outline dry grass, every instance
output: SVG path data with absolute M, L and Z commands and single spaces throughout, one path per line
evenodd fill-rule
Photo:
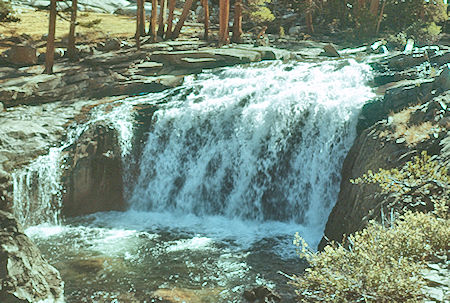
M 391 123 L 393 126 L 394 131 L 389 135 L 396 140 L 404 137 L 406 144 L 413 146 L 428 139 L 435 133 L 439 133 L 439 126 L 436 125 L 428 121 L 417 125 L 409 125 L 409 121 L 413 112 L 414 112 L 414 108 L 409 108 L 397 113 L 391 113 L 390 116 Z M 384 133 L 382 134 L 386 136 L 388 134 Z
M 412 145 L 422 142 L 429 139 L 432 134 L 438 132 L 438 127 L 434 125 L 428 121 L 417 125 L 407 126 L 404 124 L 398 125 L 394 134 L 395 137 L 398 138 L 402 137 L 405 138 L 407 144 Z
M 89 28 L 78 26 L 77 31 L 81 36 L 80 42 L 88 41 L 93 42 L 112 36 L 122 38 L 130 38 L 134 36 L 136 26 L 134 17 L 97 13 L 88 13 L 80 12 L 78 15 L 78 22 L 86 24 L 97 19 L 101 20 L 100 24 Z M 28 10 L 19 14 L 21 21 L 12 23 L 0 23 L 0 33 L 5 38 L 26 34 L 32 37 L 36 41 L 41 40 L 43 35 L 47 34 L 48 30 L 48 11 L 36 11 Z M 61 18 L 57 18 L 56 31 L 56 40 L 60 41 L 68 34 L 69 28 L 69 22 Z M 65 13 L 66 18 L 70 19 L 69 15 Z M 2 45 L 3 48 L 8 47 L 7 45 Z

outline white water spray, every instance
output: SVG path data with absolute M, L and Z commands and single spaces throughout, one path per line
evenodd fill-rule
M 59 224 L 62 205 L 63 187 L 61 183 L 61 178 L 64 171 L 64 150 L 77 142 L 78 138 L 92 125 L 103 120 L 117 130 L 123 158 L 125 159 L 131 151 L 131 142 L 133 135 L 133 124 L 132 111 L 133 99 L 132 101 L 121 103 L 119 107 L 112 104 L 102 105 L 92 111 L 90 119 L 88 122 L 70 128 L 67 134 L 67 137 L 60 147 L 51 148 L 48 154 L 39 157 L 27 166 L 13 173 L 13 211 L 21 224 L 25 226 L 29 226 L 44 223 L 55 224 Z
M 167 214 L 188 218 L 197 226 L 199 222 L 196 218 L 208 218 L 205 223 L 226 220 L 264 223 L 265 229 L 270 234 L 272 221 L 285 222 L 284 230 L 298 229 L 310 235 L 307 239 L 314 243 L 320 239 L 328 215 L 337 197 L 342 163 L 356 135 L 355 128 L 358 113 L 362 105 L 374 95 L 366 84 L 370 77 L 370 68 L 365 64 L 344 60 L 315 63 L 294 63 L 266 62 L 243 67 L 233 67 L 189 77 L 183 87 L 163 93 L 131 98 L 124 102 L 97 108 L 89 122 L 73 129 L 62 148 L 52 149 L 49 155 L 40 158 L 25 169 L 14 174 L 14 208 L 18 217 L 27 225 L 42 223 L 57 223 L 61 201 L 62 150 L 71 144 L 92 124 L 101 120 L 112 124 L 118 131 L 124 159 L 133 150 L 133 105 L 163 102 L 154 115 L 140 160 L 140 173 L 136 183 L 129 180 L 125 165 L 125 191 L 130 194 L 129 204 L 131 209 L 123 218 L 131 221 L 145 213 L 157 224 L 164 224 Z M 183 225 L 188 229 L 189 223 L 182 219 Z
M 218 73 L 205 73 L 189 79 L 183 90 L 168 99 L 166 104 L 155 113 L 148 140 L 142 154 L 139 178 L 130 201 L 131 208 L 140 211 L 165 212 L 203 216 L 218 215 L 233 218 L 261 221 L 280 221 L 296 223 L 308 227 L 311 233 L 321 234 L 328 215 L 336 200 L 339 188 L 341 165 L 355 137 L 356 118 L 360 108 L 372 95 L 370 88 L 365 85 L 371 74 L 367 65 L 350 60 L 314 64 L 306 63 L 283 64 L 279 63 L 264 63 L 248 67 L 227 68 Z

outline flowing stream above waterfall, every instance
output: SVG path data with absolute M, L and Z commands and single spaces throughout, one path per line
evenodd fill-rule
M 243 288 L 263 284 L 283 289 L 287 279 L 276 273 L 280 270 L 292 274 L 302 270 L 292 242 L 295 231 L 299 233 L 314 247 L 320 240 L 329 214 L 338 196 L 342 163 L 356 135 L 355 129 L 359 110 L 374 95 L 367 83 L 371 76 L 369 66 L 351 59 L 308 63 L 266 62 L 211 71 L 187 78 L 184 86 L 161 93 L 139 96 L 118 101 L 112 110 L 97 108 L 87 124 L 74 126 L 62 148 L 53 148 L 50 152 L 14 175 L 15 213 L 25 225 L 34 225 L 26 230 L 46 256 L 61 272 L 66 284 L 66 298 L 68 302 L 143 302 L 152 296 L 162 298 L 171 294 L 186 298 L 187 302 L 241 302 Z M 122 212 L 109 212 L 68 219 L 62 225 L 58 223 L 62 187 L 60 178 L 64 163 L 62 152 L 65 147 L 76 142 L 88 125 L 102 120 L 118 130 L 123 159 L 125 195 L 129 210 Z M 141 147 L 132 146 L 136 125 L 133 121 L 133 105 L 153 104 L 157 107 Z

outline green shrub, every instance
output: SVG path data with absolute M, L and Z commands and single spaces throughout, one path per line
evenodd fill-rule
M 353 182 L 357 184 L 366 183 L 374 183 L 380 185 L 381 191 L 388 194 L 398 190 L 400 196 L 412 194 L 412 190 L 425 190 L 431 195 L 434 206 L 433 212 L 425 213 L 406 210 L 401 214 L 391 220 L 384 220 L 380 223 L 371 220 L 366 228 L 351 235 L 346 240 L 347 245 L 332 243 L 324 248 L 324 252 L 316 253 L 310 251 L 304 240 L 297 233 L 294 243 L 298 248 L 299 255 L 307 260 L 310 266 L 302 276 L 295 277 L 291 283 L 295 288 L 300 302 L 421 302 L 424 298 L 422 288 L 426 283 L 420 273 L 429 257 L 448 253 L 448 240 L 450 236 L 450 224 L 448 216 L 449 180 L 446 167 L 441 167 L 424 152 L 421 157 L 416 157 L 400 169 L 384 170 L 374 173 L 370 171 Z M 430 185 L 438 187 L 441 191 L 432 193 Z
M 421 210 L 433 210 L 440 217 L 447 219 L 450 202 L 450 178 L 448 174 L 448 168 L 442 166 L 430 156 L 426 152 L 422 152 L 421 156 L 414 157 L 412 161 L 407 162 L 402 168 L 387 170 L 381 168 L 375 173 L 369 170 L 366 174 L 355 180 L 349 180 L 355 184 L 371 183 L 379 185 L 383 194 L 388 194 L 394 198 L 393 202 L 383 207 L 390 209 L 393 208 L 400 212 L 417 207 Z
M 248 8 L 244 10 L 244 14 L 248 16 L 249 19 L 253 22 L 257 24 L 265 23 L 273 21 L 275 17 L 268 7 L 266 7 L 267 4 L 271 2 L 271 0 L 249 0 L 247 4 Z
M 3 22 L 16 22 L 21 20 L 15 16 L 14 13 L 13 9 L 10 3 L 6 1 L 2 0 L 0 0 L 0 21 Z

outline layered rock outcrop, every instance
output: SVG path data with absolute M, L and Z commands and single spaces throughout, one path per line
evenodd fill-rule
M 115 129 L 102 124 L 94 124 L 89 127 L 74 145 L 69 147 L 65 152 L 68 159 L 66 163 L 67 170 L 63 177 L 63 181 L 65 192 L 63 199 L 63 214 L 66 216 L 74 216 L 110 210 L 125 210 L 125 203 L 123 198 L 122 165 L 122 158 L 120 146 Z
M 48 264 L 46 260 L 42 257 L 39 250 L 25 234 L 22 228 L 17 222 L 13 215 L 6 212 L 0 211 L 0 302 L 5 303 L 16 303 L 57 302 L 63 302 L 63 283 L 58 271 L 53 267 Z
M 328 240 L 341 241 L 344 235 L 348 235 L 364 227 L 369 219 L 378 218 L 388 197 L 381 194 L 378 185 L 372 184 L 353 185 L 349 179 L 356 179 L 369 170 L 376 171 L 380 168 L 389 169 L 396 167 L 400 167 L 423 151 L 435 156 L 442 166 L 450 167 L 450 90 L 446 85 L 450 70 L 444 59 L 450 55 L 449 49 L 429 55 L 426 48 L 410 55 L 403 54 L 391 57 L 375 65 L 379 72 L 375 80 L 389 88 L 384 95 L 373 102 L 366 105 L 362 112 L 359 127 L 359 135 L 345 160 L 342 171 L 342 180 L 338 200 L 329 217 L 325 231 L 325 236 L 318 248 L 321 249 L 327 244 Z M 396 79 L 396 72 L 410 70 L 409 76 L 396 83 L 385 83 L 392 79 Z

